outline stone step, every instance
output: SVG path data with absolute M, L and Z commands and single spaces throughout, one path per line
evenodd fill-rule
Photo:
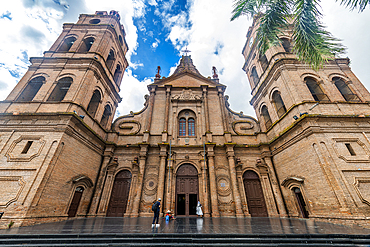
M 302 246 L 370 246 L 370 235 L 364 235 L 325 234 L 233 234 L 191 234 L 187 233 L 183 234 L 159 234 L 155 233 L 149 234 L 107 234 L 101 233 L 93 234 L 89 233 L 87 234 L 4 234 L 0 235 L 0 245 L 5 247 L 14 246 L 123 246 L 185 246 L 215 246 L 219 247 L 242 246 Z
M 181 243 L 130 243 L 97 243 L 98 244 L 92 243 L 81 243 L 75 244 L 77 243 L 61 244 L 52 243 L 42 244 L 10 244 L 0 245 L 3 247 L 17 247 L 21 246 L 34 247 L 76 247 L 80 246 L 103 247 L 125 246 L 154 247 L 158 247 L 162 246 L 169 247 L 175 247 L 182 246 L 186 247 L 190 246 L 201 247 L 209 247 L 213 246 L 217 247 L 250 246 L 254 247 L 279 246 L 298 247 L 311 246 L 329 246 L 346 247 L 355 246 L 359 247 L 364 246 L 364 247 L 369 245 L 347 244 L 343 244 L 339 243 L 333 244 L 325 243 L 321 243 L 318 245 L 318 243 L 280 243 L 270 242 L 268 243 L 231 243 L 225 244 L 207 243 L 199 244 L 189 243 L 185 244 Z

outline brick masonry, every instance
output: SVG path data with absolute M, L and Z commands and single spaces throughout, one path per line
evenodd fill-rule
M 248 32 L 247 41 L 243 51 L 246 61 L 244 68 L 250 80 L 253 66 L 259 76 L 257 83 L 251 83 L 252 91 L 251 101 L 258 119 L 235 112 L 229 108 L 228 97 L 224 95 L 226 87 L 216 78 L 206 78 L 199 73 L 189 56 L 184 56 L 174 74 L 167 78 L 158 75 L 152 84 L 148 85 L 148 94 L 143 109 L 118 118 L 112 122 L 116 107 L 120 100 L 118 93 L 123 72 L 128 65 L 125 56 L 128 48 L 124 39 L 125 34 L 116 12 L 81 16 L 77 24 L 65 24 L 62 34 L 43 58 L 31 58 L 31 67 L 5 101 L 0 102 L 0 181 L 4 195 L 0 202 L 0 207 L 5 213 L 0 222 L 4 229 L 12 220 L 16 226 L 68 219 L 73 199 L 80 187 L 83 191 L 74 217 L 105 217 L 113 205 L 112 189 L 118 184 L 116 175 L 122 171 L 131 173 L 130 185 L 124 197 L 125 204 L 124 217 L 152 216 L 151 206 L 158 197 L 162 198 L 162 212 L 170 210 L 177 215 L 180 211 L 177 191 L 179 170 L 183 164 L 195 167 L 196 197 L 202 204 L 205 217 L 254 217 L 259 206 L 267 217 L 305 217 L 334 222 L 366 225 L 370 202 L 369 137 L 370 95 L 348 66 L 348 58 L 330 61 L 317 72 L 296 61 L 294 54 L 287 52 L 280 46 L 272 47 L 266 52 L 267 66 L 262 66 L 253 38 L 258 24 L 258 18 Z M 60 79 L 68 76 L 74 80 L 62 101 L 47 101 Z M 42 76 L 46 79 L 31 101 L 19 101 L 20 95 L 36 76 Z M 332 82 L 335 77 L 340 77 L 359 98 L 357 102 L 346 101 Z M 330 101 L 316 102 L 305 83 L 307 77 L 315 79 Z M 272 96 L 277 90 L 280 94 L 287 111 L 279 117 Z M 189 123 L 189 119 L 194 119 L 194 130 L 191 134 L 188 128 L 181 136 L 179 120 L 183 118 Z M 81 52 L 81 44 L 90 36 L 95 39 L 89 51 Z M 272 125 L 268 128 L 261 113 L 262 106 L 267 106 Z M 91 99 L 97 90 L 101 96 L 95 111 L 91 111 Z M 76 39 L 68 51 L 61 51 L 61 47 L 70 36 Z M 114 52 L 113 64 L 107 59 Z M 288 29 L 283 37 L 290 38 Z M 122 72 L 116 73 L 118 63 Z M 259 187 L 251 190 L 251 183 Z M 111 111 L 105 111 L 108 104 Z M 109 118 L 106 125 L 103 118 Z

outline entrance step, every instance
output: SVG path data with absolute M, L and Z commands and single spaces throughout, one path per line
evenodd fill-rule
M 214 246 L 220 247 L 243 246 L 366 246 L 370 245 L 370 235 L 364 235 L 328 234 L 177 234 L 150 233 L 142 234 L 118 234 L 101 233 L 97 234 L 4 234 L 0 235 L 0 246 L 6 247 L 15 246 L 68 246 L 138 246 L 142 247 L 147 246 Z

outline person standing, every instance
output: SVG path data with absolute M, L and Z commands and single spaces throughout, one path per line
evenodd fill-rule
M 201 217 L 203 217 L 202 206 L 199 200 L 198 203 L 196 207 L 196 214 Z
M 161 198 L 157 198 L 159 199 L 154 203 L 152 207 L 152 212 L 153 210 L 154 214 L 152 225 L 152 228 L 161 226 L 158 224 L 160 209 L 161 205 L 160 201 L 161 203 Z

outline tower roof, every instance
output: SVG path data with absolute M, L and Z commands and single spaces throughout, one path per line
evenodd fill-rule
M 180 63 L 177 67 L 175 71 L 171 76 L 173 76 L 181 73 L 186 71 L 191 72 L 198 75 L 202 76 L 196 68 L 195 65 L 194 65 L 190 55 L 189 56 L 185 56 L 183 55 L 180 61 Z

